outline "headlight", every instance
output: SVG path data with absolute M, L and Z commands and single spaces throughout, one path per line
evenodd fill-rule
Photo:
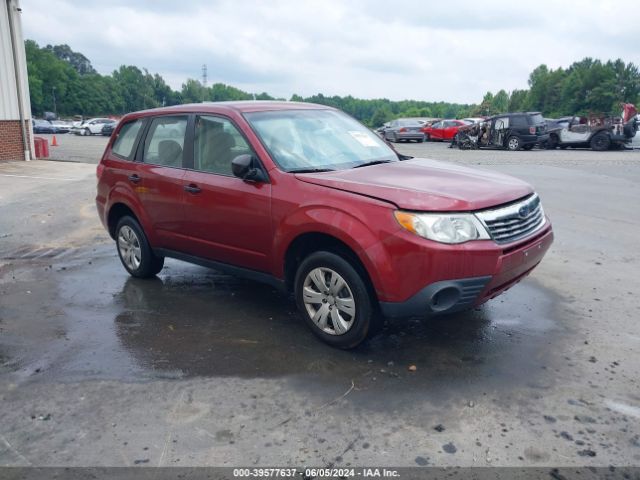
M 437 214 L 415 213 L 400 211 L 395 211 L 394 214 L 396 219 L 403 228 L 424 238 L 442 243 L 451 244 L 458 244 L 477 239 L 491 239 L 485 228 L 475 215 L 467 213 L 461 214 Z

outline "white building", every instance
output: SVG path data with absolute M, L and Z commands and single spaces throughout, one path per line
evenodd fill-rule
M 33 156 L 33 139 L 31 123 L 31 112 L 25 51 L 21 25 L 21 11 L 19 0 L 0 0 L 0 161 L 7 160 L 30 160 Z

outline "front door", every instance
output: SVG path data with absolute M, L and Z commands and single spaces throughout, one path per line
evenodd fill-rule
M 269 271 L 270 267 L 269 253 L 272 245 L 271 212 L 271 183 L 246 182 L 234 176 L 231 167 L 231 161 L 237 156 L 243 154 L 255 154 L 244 137 L 229 119 L 220 116 L 200 115 L 195 118 L 193 145 L 193 169 L 188 169 L 183 180 L 184 187 L 183 198 L 185 213 L 184 235 L 188 236 L 186 243 L 189 254 L 254 270 Z

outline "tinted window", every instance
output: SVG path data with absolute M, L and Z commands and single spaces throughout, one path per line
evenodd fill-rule
M 124 124 L 120 130 L 112 148 L 112 152 L 117 155 L 126 158 L 130 158 L 137 135 L 142 125 L 142 120 L 138 119 Z
M 530 116 L 530 121 L 532 125 L 543 123 L 544 123 L 544 119 L 542 115 L 540 114 L 535 114 Z
M 443 128 L 443 122 L 437 122 L 431 125 L 433 129 L 438 129 Z
M 163 116 L 154 118 L 151 123 L 145 142 L 144 154 L 143 159 L 145 163 L 149 163 L 166 166 L 175 167 L 182 167 L 184 142 L 187 123 L 187 116 Z
M 210 116 L 200 116 L 196 118 L 194 144 L 194 169 L 201 171 L 233 176 L 231 162 L 236 156 L 243 154 L 252 154 L 251 149 L 236 127 L 228 120 L 220 117 Z
M 513 127 L 528 127 L 527 117 L 520 115 L 517 116 L 513 116 L 511 120 L 511 123 Z
M 458 123 L 454 121 L 446 121 L 445 120 L 444 125 L 445 128 L 458 126 Z

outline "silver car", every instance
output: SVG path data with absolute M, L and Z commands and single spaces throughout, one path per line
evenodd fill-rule
M 392 142 L 407 141 L 415 140 L 420 143 L 424 142 L 425 136 L 424 132 L 422 130 L 425 124 L 413 119 L 397 119 L 390 122 L 389 126 L 384 129 L 383 134 L 384 139 Z

